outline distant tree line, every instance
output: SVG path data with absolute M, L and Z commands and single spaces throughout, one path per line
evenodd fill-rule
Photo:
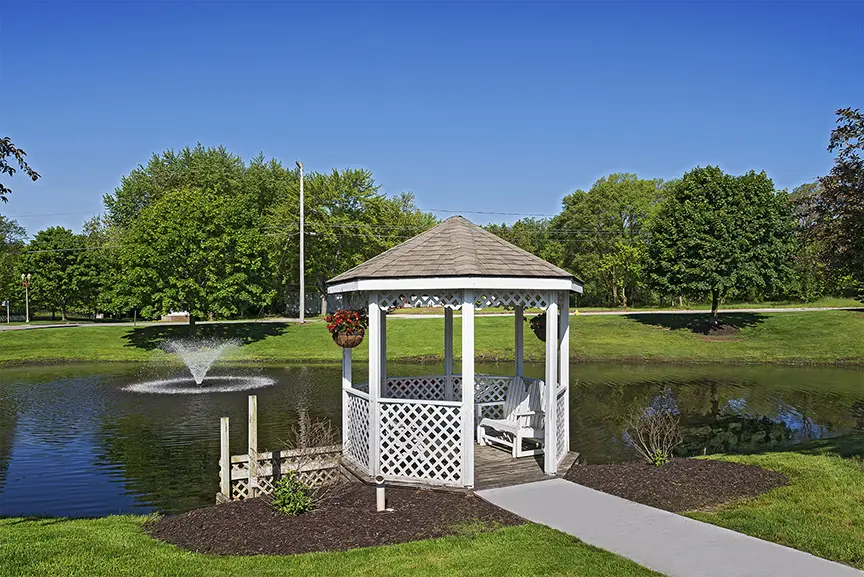
M 830 174 L 790 191 L 778 190 L 763 171 L 732 176 L 713 166 L 696 168 L 668 182 L 617 173 L 599 179 L 588 191 L 578 190 L 563 198 L 561 212 L 550 218 L 523 218 L 513 223 L 487 226 L 493 233 L 568 270 L 585 281 L 585 294 L 578 304 L 620 307 L 709 302 L 716 317 L 721 302 L 786 300 L 811 301 L 823 296 L 856 294 L 864 284 L 864 165 L 861 158 L 864 118 L 858 110 L 841 109 L 828 146 L 836 158 Z M 58 226 L 39 231 L 29 242 L 21 225 L 0 215 L 0 296 L 20 312 L 23 299 L 20 274 L 30 271 L 32 307 L 65 315 L 71 310 L 153 318 L 173 310 L 189 311 L 194 319 L 243 317 L 296 312 L 299 277 L 299 172 L 261 154 L 247 163 L 224 148 L 199 146 L 157 154 L 122 178 L 120 186 L 104 197 L 105 213 L 88 221 L 79 235 Z M 306 253 L 306 293 L 323 294 L 326 280 L 433 226 L 438 220 L 417 208 L 411 193 L 384 196 L 368 170 L 350 169 L 305 175 Z
M 3 272 L 0 287 L 20 311 L 23 299 L 19 273 L 31 272 L 31 308 L 54 311 L 65 318 L 70 309 L 152 319 L 172 311 L 190 311 L 190 319 L 219 319 L 295 312 L 298 308 L 299 260 L 299 171 L 259 155 L 247 163 L 224 148 L 199 146 L 161 153 L 123 177 L 119 188 L 104 196 L 105 214 L 89 221 L 80 235 L 61 227 L 47 227 L 26 244 L 24 231 L 15 221 L 1 219 Z M 436 218 L 418 209 L 410 192 L 390 197 L 382 195 L 369 170 L 349 169 L 305 175 L 306 294 L 323 294 L 325 280 L 436 224 Z
M 731 300 L 754 302 L 777 300 L 811 301 L 828 295 L 856 295 L 864 285 L 864 167 L 860 156 L 864 140 L 864 119 L 858 110 L 838 109 L 838 125 L 831 135 L 829 150 L 837 154 L 830 174 L 791 191 L 777 190 L 763 171 L 734 176 L 712 166 L 695 168 L 677 179 L 665 182 L 642 179 L 633 174 L 613 174 L 598 180 L 588 191 L 578 190 L 563 199 L 561 213 L 547 219 L 527 218 L 508 224 L 487 226 L 493 233 L 578 275 L 585 283 L 585 293 L 579 304 L 617 307 L 678 304 L 685 300 L 711 303 L 715 318 L 721 302 Z

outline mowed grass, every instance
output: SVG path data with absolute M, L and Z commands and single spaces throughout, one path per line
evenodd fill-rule
M 811 455 L 798 452 L 783 452 L 735 456 L 728 455 L 707 457 L 758 466 L 784 473 L 789 479 L 791 485 L 773 490 L 756 498 L 744 500 L 715 510 L 685 513 L 687 516 L 810 553 L 864 570 L 864 463 L 859 455 L 847 458 L 816 448 Z M 848 448 L 860 455 L 864 452 L 864 434 L 847 439 Z
M 150 538 L 141 530 L 148 517 L 134 516 L 115 516 L 99 519 L 74 520 L 60 519 L 33 520 L 21 519 L 0 519 L 0 575 L 31 576 L 57 575 L 72 576 L 212 576 L 245 575 L 268 576 L 295 575 L 299 576 L 336 575 L 398 576 L 411 575 L 438 576 L 503 576 L 564 575 L 587 577 L 638 577 L 659 575 L 630 561 L 587 545 L 567 535 L 539 525 L 511 527 L 474 535 L 420 541 L 399 545 L 358 549 L 346 552 L 308 554 L 292 556 L 211 556 L 192 553 Z
M 709 337 L 691 332 L 686 325 L 705 315 L 691 314 L 635 314 L 624 316 L 571 316 L 571 361 L 611 361 L 702 363 L 864 364 L 864 310 L 787 313 L 736 313 L 725 317 L 741 331 L 729 337 Z M 188 336 L 187 327 L 154 325 L 145 327 L 88 326 L 65 328 L 47 328 L 0 332 L 0 365 L 66 362 L 122 361 L 146 361 L 165 354 L 157 348 L 162 339 Z M 338 362 L 342 352 L 332 341 L 323 323 L 292 324 L 251 322 L 199 325 L 199 334 L 238 339 L 245 344 L 230 355 L 235 361 L 314 362 Z M 408 319 L 393 317 L 388 323 L 388 358 L 394 361 L 439 360 L 443 357 L 443 318 Z M 475 357 L 481 360 L 508 361 L 514 358 L 513 317 L 481 317 L 476 319 Z M 544 357 L 544 346 L 525 325 L 525 355 L 527 360 L 541 361 Z M 460 321 L 456 319 L 454 348 L 458 359 L 461 351 Z M 353 351 L 356 359 L 362 361 L 368 356 L 365 343 Z

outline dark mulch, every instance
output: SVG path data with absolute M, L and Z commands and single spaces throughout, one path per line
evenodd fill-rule
M 643 504 L 670 511 L 679 512 L 714 506 L 740 498 L 753 497 L 774 488 L 787 485 L 789 480 L 783 474 L 753 466 L 721 461 L 676 458 L 660 468 L 641 462 L 633 462 L 604 465 L 574 465 L 566 475 L 566 479 L 585 486 Z
M 721 321 L 715 324 L 712 320 L 698 319 L 688 324 L 688 327 L 692 332 L 710 337 L 729 337 L 738 335 L 740 332 L 740 327 L 733 324 L 728 324 Z
M 467 530 L 475 530 L 482 525 L 486 528 L 523 524 L 524 520 L 467 493 L 388 487 L 387 493 L 388 506 L 393 512 L 376 512 L 375 487 L 353 482 L 321 508 L 294 517 L 278 512 L 261 498 L 212 506 L 164 518 L 148 526 L 148 532 L 154 537 L 197 552 L 224 555 L 250 555 L 263 554 L 282 555 L 321 551 L 340 551 L 361 547 L 399 543 L 454 534 Z

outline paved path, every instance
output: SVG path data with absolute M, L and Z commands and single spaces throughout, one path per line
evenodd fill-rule
M 864 573 L 851 567 L 821 559 L 809 554 L 675 514 L 639 504 L 560 479 L 544 481 L 476 492 L 480 497 L 525 518 L 571 534 L 585 542 L 628 558 L 644 566 L 672 577 L 864 577 Z

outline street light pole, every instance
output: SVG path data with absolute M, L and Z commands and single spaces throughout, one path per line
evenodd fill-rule
M 305 239 L 304 228 L 304 181 L 303 164 L 299 161 L 294 161 L 299 169 L 300 179 L 300 198 L 299 202 L 300 222 L 300 242 L 299 271 L 300 275 L 299 290 L 299 317 L 300 323 L 305 323 L 305 317 L 305 250 L 304 243 Z
M 26 323 L 30 323 L 29 314 L 29 290 L 31 275 L 30 273 L 26 273 L 21 275 L 22 280 L 22 284 L 25 288 L 25 317 Z

